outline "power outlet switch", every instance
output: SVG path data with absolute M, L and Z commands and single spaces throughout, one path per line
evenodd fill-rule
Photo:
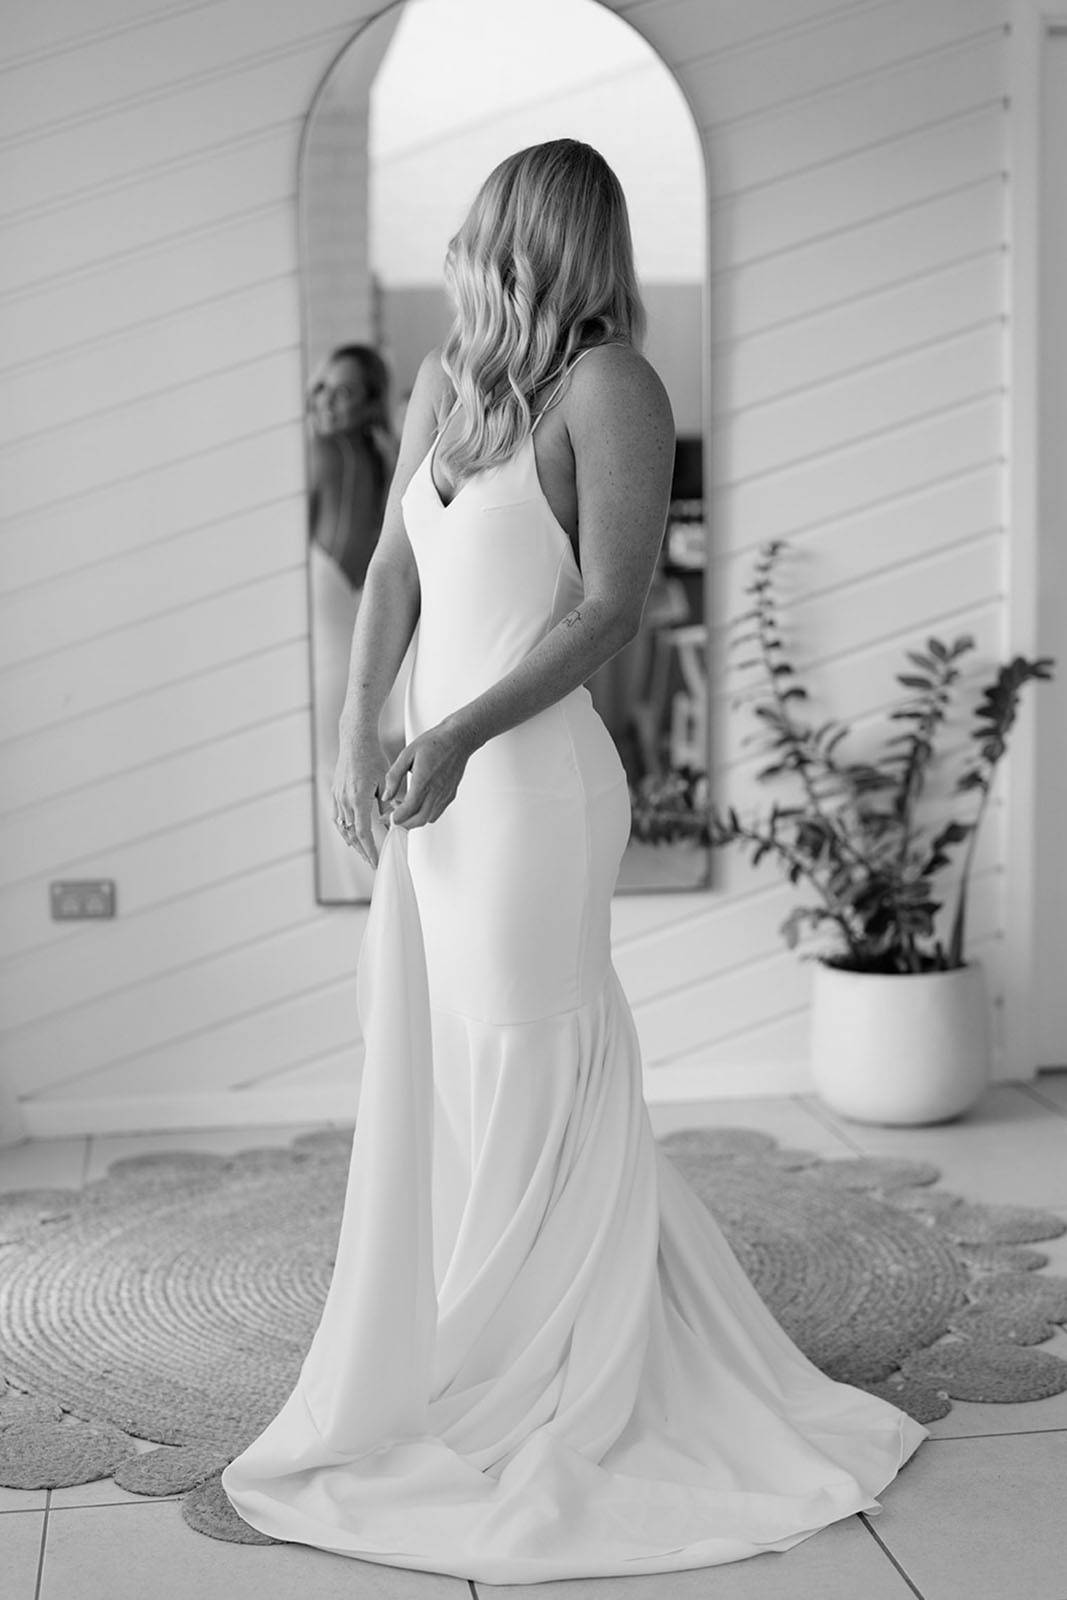
M 57 881 L 50 884 L 51 913 L 53 920 L 65 920 L 107 918 L 115 916 L 115 881 L 106 879 Z

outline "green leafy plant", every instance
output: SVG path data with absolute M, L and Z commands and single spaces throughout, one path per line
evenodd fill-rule
M 919 803 L 935 756 L 935 739 L 947 715 L 962 656 L 975 645 L 965 634 L 950 646 L 931 636 L 924 651 L 906 651 L 913 670 L 896 675 L 908 695 L 889 718 L 907 727 L 888 739 L 876 761 L 847 760 L 839 749 L 850 729 L 833 719 L 814 726 L 798 710 L 809 698 L 786 654 L 778 622 L 773 570 L 787 544 L 775 539 L 762 546 L 748 593 L 755 595 L 753 607 L 733 622 L 755 626 L 732 639 L 730 647 L 755 641 L 758 654 L 740 665 L 762 667 L 766 692 L 753 706 L 771 761 L 756 774 L 761 781 L 787 780 L 800 789 L 800 804 L 772 804 L 766 817 L 744 821 L 731 805 L 723 811 L 709 800 L 704 776 L 684 771 L 651 797 L 634 796 L 634 833 L 638 838 L 696 837 L 712 847 L 735 845 L 750 849 L 753 866 L 771 854 L 792 885 L 803 880 L 815 893 L 815 902 L 794 907 L 780 926 L 788 946 L 795 949 L 804 929 L 833 931 L 836 950 L 818 957 L 850 970 L 901 974 L 964 967 L 967 888 L 978 833 L 1026 681 L 1051 679 L 1054 658 L 1012 658 L 982 692 L 971 731 L 976 753 L 957 780 L 954 793 L 978 795 L 971 818 L 946 822 L 934 834 L 918 820 Z M 935 919 L 943 904 L 934 895 L 934 878 L 953 862 L 952 850 L 967 843 L 947 949 L 935 933 Z

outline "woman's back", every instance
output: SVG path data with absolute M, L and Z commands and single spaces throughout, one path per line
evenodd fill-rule
M 355 589 L 361 588 L 380 533 L 389 483 L 386 464 L 368 429 L 360 428 L 351 431 L 312 435 L 310 447 L 311 505 L 311 536 L 335 562 Z

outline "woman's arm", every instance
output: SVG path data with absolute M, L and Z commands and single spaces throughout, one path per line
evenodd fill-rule
M 446 385 L 437 351 L 431 352 L 420 366 L 407 410 L 399 453 L 384 510 L 381 531 L 367 568 L 364 590 L 353 633 L 348 685 L 340 725 L 351 733 L 368 730 L 377 735 L 378 719 L 410 640 L 419 613 L 419 585 L 416 565 L 404 524 L 401 500 L 413 474 L 430 445 L 436 428 L 438 412 Z
M 370 823 L 375 806 L 375 790 L 384 779 L 387 766 L 378 733 L 381 712 L 411 639 L 419 613 L 420 595 L 417 569 L 403 521 L 400 499 L 430 444 L 449 391 L 436 349 L 425 358 L 417 375 L 405 417 L 402 439 L 383 517 L 382 530 L 369 562 L 352 637 L 347 691 L 339 722 L 340 752 L 332 792 L 337 815 L 352 827 L 349 841 L 373 865 L 377 865 L 377 848 Z
M 579 514 L 579 540 L 584 598 L 515 668 L 482 694 L 407 745 L 388 771 L 382 801 L 391 802 L 406 771 L 412 774 L 405 795 L 392 811 L 393 822 L 413 827 L 435 820 L 452 800 L 469 756 L 489 739 L 545 709 L 582 684 L 636 634 L 662 544 L 673 474 L 675 431 L 667 393 L 651 366 L 635 350 L 619 346 L 591 352 L 575 370 L 560 407 L 574 453 Z
M 310 538 L 317 538 L 321 503 L 321 481 L 319 451 L 317 447 L 317 437 L 313 434 L 308 443 L 307 458 L 309 479 L 308 488 L 308 529 Z

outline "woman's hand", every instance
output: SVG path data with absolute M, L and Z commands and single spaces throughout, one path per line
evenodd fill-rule
M 476 747 L 476 741 L 458 725 L 447 720 L 421 733 L 404 747 L 388 770 L 382 790 L 383 806 L 392 806 L 390 822 L 399 826 L 417 827 L 437 820 L 454 798 L 469 758 Z M 400 800 L 395 800 L 406 774 L 407 781 L 406 791 Z
M 356 849 L 372 868 L 378 866 L 378 848 L 372 832 L 372 819 L 379 810 L 378 797 L 384 785 L 388 762 L 376 731 L 353 732 L 342 725 L 340 732 L 340 748 L 331 790 L 335 822 L 346 844 Z

